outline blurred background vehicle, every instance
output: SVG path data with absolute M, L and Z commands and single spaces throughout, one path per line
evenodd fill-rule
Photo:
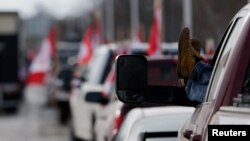
M 73 93 L 70 96 L 70 107 L 72 114 L 72 139 L 93 140 L 94 136 L 94 129 L 93 129 L 97 112 L 99 112 L 100 106 L 101 105 L 95 104 L 90 104 L 85 102 L 85 97 L 86 93 L 94 91 L 95 92 L 101 91 L 102 86 L 100 86 L 104 81 L 107 76 L 110 69 L 111 69 L 112 61 L 114 58 L 114 53 L 111 48 L 112 47 L 105 46 L 103 47 L 97 48 L 94 52 L 93 57 L 90 61 L 86 69 L 84 76 L 85 81 L 81 82 L 80 86 L 79 87 L 74 89 Z
M 22 101 L 22 96 L 24 84 L 24 77 L 26 76 L 22 76 L 23 70 L 22 66 L 21 66 L 24 60 L 24 57 L 21 51 L 20 40 L 21 36 L 20 27 L 21 22 L 20 17 L 17 11 L 12 11 L 6 12 L 0 11 L 0 67 L 1 65 L 0 74 L 0 107 L 4 110 L 13 112 L 17 110 L 19 107 L 20 102 Z

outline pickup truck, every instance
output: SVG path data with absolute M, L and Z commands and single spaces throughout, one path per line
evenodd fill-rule
M 147 71 L 147 62 L 145 58 L 141 57 L 124 56 L 117 60 L 117 73 L 118 77 L 122 74 L 121 67 L 127 67 L 122 65 L 120 61 L 134 62 L 126 66 L 129 67 L 137 60 L 137 67 L 134 71 L 128 70 L 132 73 L 126 75 L 134 76 L 139 75 L 141 79 L 132 80 L 131 84 L 138 84 L 133 86 L 119 82 L 126 79 L 121 77 L 117 79 L 116 89 L 117 95 L 120 100 L 129 103 L 161 102 L 165 101 L 166 104 L 193 106 L 196 108 L 190 119 L 186 121 L 186 122 L 179 131 L 177 141 L 207 141 L 210 134 L 208 127 L 210 125 L 232 125 L 229 127 L 233 128 L 233 125 L 249 125 L 250 121 L 250 110 L 249 92 L 250 68 L 249 64 L 250 58 L 250 4 L 248 4 L 238 11 L 229 24 L 211 62 L 213 69 L 206 94 L 205 101 L 201 103 L 194 103 L 187 98 L 183 89 L 174 86 L 162 88 L 162 87 L 149 86 L 144 82 L 148 80 L 145 75 Z M 151 95 L 157 90 L 162 95 Z

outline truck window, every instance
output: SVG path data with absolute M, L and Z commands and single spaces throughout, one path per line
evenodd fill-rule
M 111 67 L 112 62 L 111 61 L 112 55 L 112 51 L 109 49 L 104 48 L 100 48 L 96 50 L 95 49 L 92 59 L 87 67 L 87 78 L 88 82 L 92 83 L 93 84 L 98 84 L 103 83 L 104 79 L 105 77 L 106 79 L 107 74 Z
M 235 46 L 236 43 L 242 29 L 242 25 L 244 21 L 243 18 L 238 18 L 231 26 L 227 32 L 225 33 L 228 34 L 225 38 L 222 39 L 223 42 L 221 50 L 219 54 L 220 56 L 217 57 L 217 61 L 219 58 L 219 61 L 216 67 L 213 71 L 214 71 L 214 74 L 212 75 L 212 79 L 210 80 L 211 86 L 208 87 L 208 93 L 207 91 L 208 96 L 207 97 L 207 101 L 211 101 L 215 99 L 217 96 L 216 94 L 215 96 L 215 91 L 218 84 L 222 79 L 220 79 L 220 75 L 221 75 L 224 70 L 225 72 L 225 67 L 227 62 L 228 56 L 229 58 L 231 48 Z

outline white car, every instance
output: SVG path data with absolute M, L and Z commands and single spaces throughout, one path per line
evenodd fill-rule
M 88 103 L 84 100 L 86 93 L 93 91 L 101 91 L 102 89 L 102 85 L 101 85 L 106 77 L 110 69 L 112 64 L 113 54 L 111 49 L 107 47 L 99 47 L 99 48 L 95 50 L 94 55 L 91 61 L 87 67 L 86 77 L 86 81 L 82 83 L 81 83 L 79 88 L 73 90 L 72 94 L 70 96 L 70 106 L 72 117 L 72 138 L 74 139 L 89 140 L 93 140 L 94 136 L 93 135 L 94 129 L 93 131 L 94 118 L 96 117 L 94 117 L 100 106 L 99 104 Z
M 177 138 L 178 132 L 187 119 L 189 119 L 194 111 L 195 108 L 191 107 L 173 106 L 163 106 L 165 107 L 160 107 L 140 108 L 136 108 L 131 110 L 126 117 L 124 122 L 123 122 L 119 131 L 117 135 L 114 139 L 114 141 L 164 141 L 175 141 Z

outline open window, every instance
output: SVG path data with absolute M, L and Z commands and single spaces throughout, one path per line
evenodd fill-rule
M 213 100 L 218 96 L 214 95 L 215 93 L 216 88 L 220 82 L 221 81 L 219 76 L 221 75 L 224 70 L 225 72 L 225 66 L 227 62 L 228 56 L 229 58 L 231 48 L 235 46 L 237 40 L 240 34 L 241 28 L 242 30 L 242 25 L 244 21 L 243 18 L 238 18 L 233 22 L 231 23 L 227 29 L 227 30 L 224 35 L 219 46 L 211 63 L 212 66 L 214 67 L 213 72 L 214 72 L 211 77 L 210 83 L 208 87 L 208 89 L 206 101 L 208 102 Z M 216 61 L 217 59 L 217 63 Z

